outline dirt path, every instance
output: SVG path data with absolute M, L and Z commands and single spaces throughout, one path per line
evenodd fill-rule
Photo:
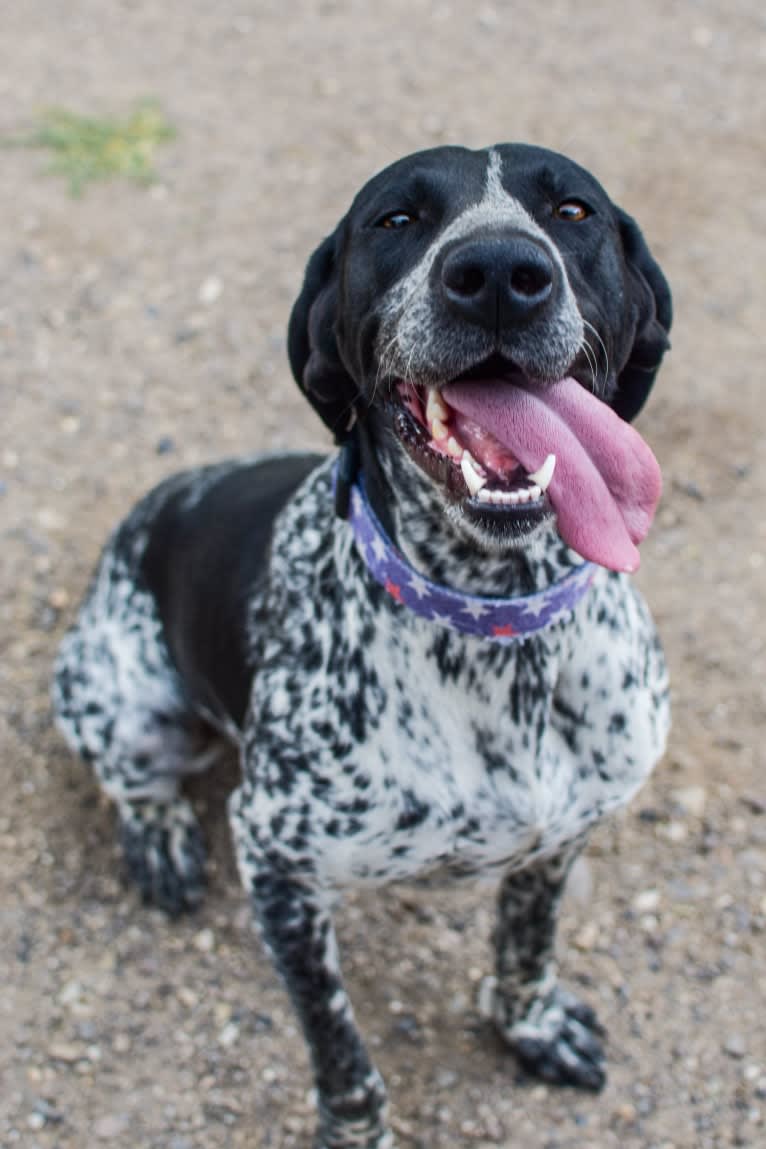
M 257 447 L 316 444 L 321 433 L 288 377 L 283 331 L 306 257 L 368 174 L 400 154 L 444 140 L 479 145 L 513 137 L 554 146 L 583 161 L 640 220 L 673 284 L 677 309 L 674 348 L 641 427 L 663 462 L 667 490 L 640 576 L 665 638 L 674 673 L 675 729 L 666 763 L 626 816 L 599 833 L 569 899 L 561 948 L 566 973 L 598 1007 L 609 1030 L 610 1084 L 598 1099 L 524 1083 L 477 1015 L 474 989 L 488 962 L 489 892 L 393 893 L 348 902 L 340 923 L 353 999 L 389 1086 L 403 1149 L 508 1146 L 530 1149 L 712 1149 L 766 1144 L 766 783 L 764 779 L 766 488 L 763 362 L 766 22 L 756 1 L 617 4 L 519 0 L 513 4 L 229 0 L 227 4 L 26 0 L 2 19 L 0 134 L 18 134 L 50 103 L 92 113 L 123 110 L 139 96 L 156 96 L 178 133 L 159 157 L 159 183 L 147 190 L 124 183 L 97 186 L 75 202 L 34 151 L 3 151 L 0 167 L 0 567 L 0 915 L 0 1146 L 74 1149 L 106 1144 L 145 1149 L 306 1148 L 312 1119 L 306 1058 L 283 994 L 249 926 L 249 913 L 235 881 L 222 814 L 223 789 L 205 797 L 216 869 L 210 898 L 196 918 L 173 926 L 142 908 L 118 880 L 111 820 L 86 772 L 68 757 L 49 726 L 47 683 L 52 653 L 108 528 L 146 485 L 179 466 Z

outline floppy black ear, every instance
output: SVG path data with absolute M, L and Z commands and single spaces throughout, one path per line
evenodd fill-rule
M 309 259 L 301 292 L 292 310 L 288 328 L 288 355 L 293 375 L 304 394 L 339 442 L 345 438 L 354 420 L 354 402 L 358 396 L 358 389 L 343 365 L 339 355 L 335 330 L 337 316 L 339 287 L 337 269 L 337 258 L 343 224 L 325 240 Z
M 672 300 L 669 286 L 659 266 L 652 256 L 637 224 L 629 215 L 618 208 L 617 217 L 627 268 L 627 288 L 632 298 L 636 321 L 634 342 L 626 363 L 618 377 L 616 394 L 612 406 L 625 421 L 631 421 L 644 405 L 652 386 L 663 356 L 670 346 L 668 335 L 672 321 Z

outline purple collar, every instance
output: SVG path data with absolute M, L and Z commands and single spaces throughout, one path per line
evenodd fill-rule
M 386 534 L 370 504 L 360 474 L 351 488 L 348 520 L 353 530 L 358 550 L 372 576 L 398 602 L 422 617 L 439 625 L 502 644 L 519 641 L 544 630 L 570 613 L 586 593 L 596 574 L 595 564 L 585 562 L 544 591 L 512 598 L 497 598 L 472 595 L 456 591 L 432 582 L 419 574 L 396 549 Z

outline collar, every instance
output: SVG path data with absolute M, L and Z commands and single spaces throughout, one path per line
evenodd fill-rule
M 435 583 L 422 576 L 407 562 L 388 537 L 370 504 L 359 471 L 347 489 L 349 502 L 346 516 L 354 533 L 358 551 L 370 573 L 395 601 L 418 615 L 443 627 L 505 644 L 521 641 L 548 628 L 572 612 L 592 584 L 597 568 L 591 562 L 585 562 L 543 591 L 511 598 L 498 598 L 470 595 Z M 333 475 L 333 485 L 343 485 L 336 466 Z

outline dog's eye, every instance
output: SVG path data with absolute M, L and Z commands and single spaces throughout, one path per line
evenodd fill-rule
M 415 216 L 403 211 L 397 211 L 388 214 L 380 219 L 375 226 L 388 229 L 400 229 L 415 221 Z
M 591 210 L 581 201 L 574 199 L 562 201 L 554 210 L 554 215 L 561 220 L 572 222 L 579 222 L 585 219 L 591 214 Z

